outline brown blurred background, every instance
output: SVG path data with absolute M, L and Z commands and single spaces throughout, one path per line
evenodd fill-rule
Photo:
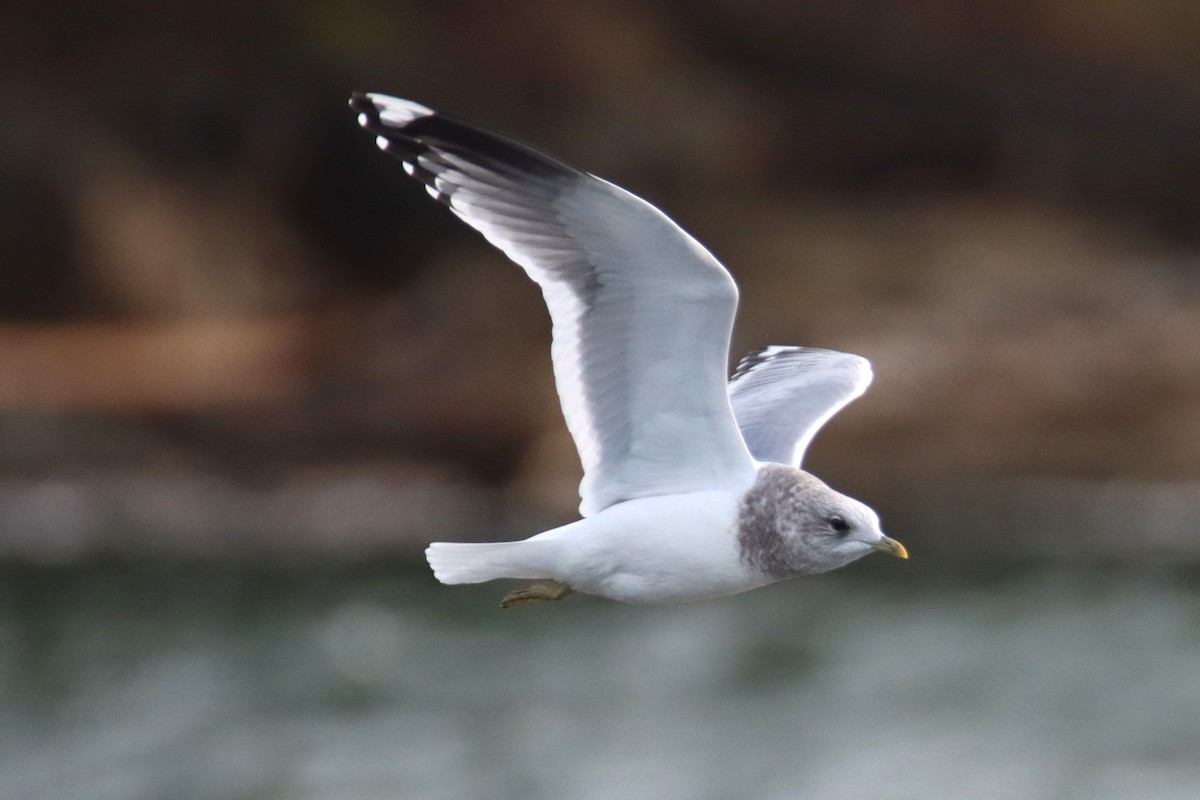
M 1186 800 L 1200 794 L 1200 103 L 1200 3 L 1182 0 L 919 0 L 903 4 L 840 0 L 501 0 L 376 2 L 9 2 L 0 11 L 0 798 L 10 800 L 445 800 L 461 798 L 607 800 L 1042 798 L 1049 800 Z M 772 342 L 834 347 L 870 357 L 877 383 L 818 436 L 806 465 L 834 486 L 875 506 L 913 560 L 867 559 L 849 569 L 706 603 L 642 610 L 585 597 L 513 614 L 495 607 L 508 586 L 438 587 L 419 557 L 430 539 L 522 537 L 575 517 L 579 466 L 554 395 L 542 298 L 521 271 L 433 201 L 357 125 L 345 102 L 354 89 L 400 94 L 531 142 L 659 204 L 727 263 L 743 289 L 733 356 Z
M 1200 560 L 1200 6 L 1182 2 L 803 2 L 720 0 L 660 2 L 69 2 L 9 5 L 0 15 L 0 558 L 67 560 L 100 553 L 341 555 L 409 553 L 430 539 L 529 534 L 574 515 L 579 466 L 557 407 L 548 358 L 548 322 L 535 286 L 380 155 L 344 104 L 353 89 L 399 94 L 526 140 L 659 204 L 725 261 L 743 289 L 734 355 L 771 342 L 848 349 L 873 360 L 877 383 L 820 436 L 806 465 L 837 487 L 872 503 L 916 557 L 1023 555 Z

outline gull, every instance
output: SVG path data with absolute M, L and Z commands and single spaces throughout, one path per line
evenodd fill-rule
M 817 348 L 772 345 L 748 355 L 725 380 L 738 292 L 730 273 L 705 248 L 657 208 L 620 187 L 516 141 L 445 116 L 417 102 L 374 93 L 355 93 L 349 102 L 361 126 L 441 203 L 525 270 L 542 291 L 552 322 L 551 356 L 561 408 L 584 469 L 579 520 L 517 542 L 431 543 L 425 553 L 436 578 L 444 584 L 470 584 L 505 578 L 533 581 L 503 598 L 505 608 L 558 599 L 575 591 L 643 605 L 677 603 L 735 594 L 789 578 L 834 570 L 875 551 L 907 559 L 905 547 L 882 533 L 876 512 L 799 468 L 813 436 L 833 415 L 864 392 L 872 379 L 869 361 L 859 356 Z

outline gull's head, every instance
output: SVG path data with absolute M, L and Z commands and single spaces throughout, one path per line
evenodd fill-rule
M 860 501 L 837 492 L 823 485 L 825 490 L 819 496 L 804 519 L 804 524 L 798 531 L 798 535 L 808 552 L 830 565 L 828 569 L 840 567 L 873 552 L 882 552 L 904 559 L 909 557 L 903 545 L 882 533 L 879 517 L 875 511 Z
M 864 503 L 835 491 L 809 473 L 783 465 L 769 464 L 763 466 L 755 483 L 742 499 L 739 517 L 739 545 L 743 561 L 775 577 L 824 572 L 841 567 L 873 552 L 880 552 L 906 559 L 907 551 L 899 542 L 883 534 L 877 514 Z

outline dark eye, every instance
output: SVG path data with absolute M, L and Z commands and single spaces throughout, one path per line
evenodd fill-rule
M 839 515 L 833 515 L 828 520 L 828 524 L 832 530 L 840 534 L 846 533 L 849 529 L 849 524 Z

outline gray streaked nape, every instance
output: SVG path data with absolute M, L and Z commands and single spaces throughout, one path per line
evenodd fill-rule
M 737 520 L 737 541 L 741 560 L 750 567 L 774 578 L 780 579 L 817 571 L 817 566 L 806 557 L 803 548 L 797 546 L 794 535 L 806 520 L 819 518 L 817 497 L 829 488 L 810 474 L 784 464 L 766 464 L 761 469 L 754 483 L 741 499 Z M 788 531 L 794 533 L 790 541 Z

